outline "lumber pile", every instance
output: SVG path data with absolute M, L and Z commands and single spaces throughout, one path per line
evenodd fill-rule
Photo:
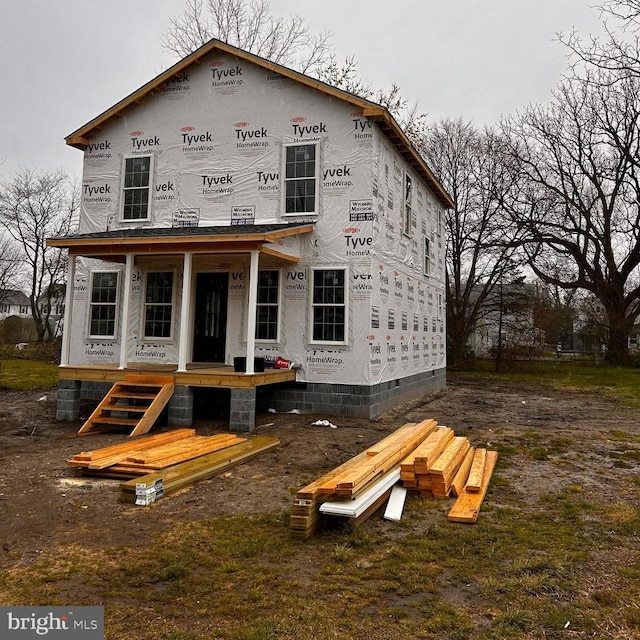
M 178 429 L 151 436 L 142 437 L 99 449 L 76 454 L 66 462 L 86 475 L 98 475 L 104 477 L 131 478 L 152 472 L 239 444 L 247 440 L 231 434 L 222 434 L 211 436 L 197 436 L 194 429 Z
M 165 495 L 176 491 L 192 484 L 218 475 L 247 461 L 261 453 L 269 450 L 281 443 L 277 438 L 268 436 L 258 436 L 228 447 L 218 451 L 207 454 L 125 482 L 120 484 L 120 501 L 133 503 L 141 505 L 148 505 Z
M 448 519 L 457 522 L 476 522 L 497 458 L 497 452 L 473 448 L 467 438 L 456 436 L 451 428 L 437 425 L 436 420 L 424 420 L 418 423 L 408 423 L 384 439 L 298 491 L 291 512 L 290 528 L 295 538 L 308 539 L 318 530 L 325 515 L 348 517 L 356 524 L 384 504 L 399 479 L 404 489 L 418 493 L 422 496 L 440 499 L 457 498 Z M 394 511 L 402 512 L 402 505 L 394 505 Z

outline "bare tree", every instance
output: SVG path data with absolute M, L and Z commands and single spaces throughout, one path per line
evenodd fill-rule
M 29 297 L 32 317 L 36 324 L 39 341 L 50 335 L 49 317 L 51 310 L 51 296 L 64 281 L 66 270 L 66 253 L 46 245 L 47 238 L 67 235 L 76 221 L 75 217 L 78 206 L 78 189 L 62 171 L 48 173 L 22 168 L 12 177 L 0 183 L 0 224 L 20 248 L 22 263 L 25 267 L 24 278 Z
M 448 360 L 452 365 L 464 360 L 469 338 L 478 321 L 493 310 L 492 298 L 499 283 L 516 277 L 518 270 L 517 250 L 518 244 L 518 229 L 510 224 L 501 207 L 504 192 L 510 190 L 514 176 L 503 156 L 504 141 L 492 130 L 479 131 L 470 123 L 458 119 L 441 121 L 432 126 L 420 145 L 420 150 L 456 203 L 456 207 L 445 214 L 448 237 L 446 255 Z
M 640 27 L 640 0 L 605 0 L 602 4 L 596 5 L 603 19 L 604 36 L 600 37 L 591 36 L 585 41 L 577 31 L 573 31 L 567 35 L 559 34 L 558 40 L 567 47 L 574 59 L 574 70 L 579 77 L 581 73 L 579 63 L 603 70 L 614 72 L 610 79 L 614 81 L 618 78 L 630 75 L 640 76 L 640 41 L 638 34 Z M 607 19 L 614 18 L 613 26 Z
M 194 51 L 214 37 L 276 63 L 293 68 L 303 73 L 313 73 L 327 64 L 331 55 L 330 34 L 326 31 L 319 33 L 311 33 L 304 19 L 294 14 L 287 19 L 272 16 L 268 0 L 186 0 L 184 15 L 170 19 L 170 26 L 161 40 L 164 48 L 182 58 Z
M 352 55 L 347 57 L 343 63 L 337 61 L 331 42 L 331 34 L 327 31 L 312 33 L 304 19 L 297 14 L 284 18 L 272 16 L 269 0 L 186 0 L 185 10 L 183 14 L 170 20 L 170 25 L 162 38 L 163 48 L 181 58 L 191 53 L 214 37 L 269 60 L 318 79 L 326 83 L 382 105 L 389 109 L 409 138 L 415 141 L 425 134 L 426 126 L 426 114 L 419 111 L 417 102 L 412 102 L 402 97 L 398 86 L 394 84 L 387 90 L 377 90 L 357 75 L 357 63 Z
M 624 364 L 628 357 L 628 337 L 640 310 L 640 287 L 637 283 L 640 262 L 640 76 L 623 77 L 612 71 L 596 69 L 579 78 L 570 79 L 560 84 L 549 107 L 532 106 L 504 124 L 504 131 L 511 141 L 510 153 L 519 170 L 519 184 L 508 205 L 514 220 L 525 232 L 527 257 L 536 275 L 545 282 L 569 290 L 585 290 L 592 293 L 604 310 L 608 325 L 608 358 L 612 363 Z
M 20 253 L 17 245 L 11 238 L 4 235 L 0 235 L 0 303 L 3 303 L 3 293 L 8 290 L 18 288 L 19 284 L 20 264 Z

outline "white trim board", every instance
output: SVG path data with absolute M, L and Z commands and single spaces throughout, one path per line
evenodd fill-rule
M 319 509 L 321 513 L 346 517 L 357 518 L 381 496 L 400 480 L 400 468 L 398 467 L 389 472 L 357 498 L 353 500 L 344 501 L 328 501 L 321 504 Z
M 398 521 L 401 519 L 407 493 L 407 489 L 404 487 L 399 485 L 395 485 L 392 490 L 391 494 L 389 498 L 385 512 L 383 517 L 388 520 Z

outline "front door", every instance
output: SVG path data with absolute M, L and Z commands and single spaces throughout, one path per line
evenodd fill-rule
M 218 362 L 223 363 L 225 359 L 228 289 L 228 273 L 198 273 L 196 283 L 195 318 L 193 352 L 193 362 Z

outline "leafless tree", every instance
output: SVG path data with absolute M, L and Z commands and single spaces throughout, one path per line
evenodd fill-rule
M 51 307 L 50 295 L 57 290 L 57 285 L 63 284 L 66 271 L 66 253 L 46 245 L 47 238 L 67 235 L 75 224 L 79 198 L 77 188 L 62 171 L 42 172 L 24 168 L 19 170 L 11 177 L 0 183 L 0 224 L 20 249 L 20 256 L 24 269 L 23 277 L 29 297 L 32 317 L 37 327 L 39 341 L 50 334 L 49 318 Z
M 514 176 L 504 158 L 504 141 L 492 130 L 479 131 L 470 123 L 458 119 L 441 121 L 432 126 L 420 145 L 420 150 L 457 205 L 446 214 L 447 240 L 446 260 L 448 360 L 451 365 L 464 360 L 468 341 L 475 326 L 486 314 L 493 312 L 497 286 L 504 281 L 516 278 L 518 274 L 518 229 L 510 224 L 501 207 L 503 192 L 510 190 Z
M 3 293 L 10 289 L 14 289 L 19 287 L 20 262 L 20 253 L 17 245 L 12 238 L 0 234 L 0 303 L 3 303 Z
M 569 290 L 584 290 L 592 293 L 605 310 L 608 326 L 608 359 L 617 365 L 626 362 L 628 357 L 628 337 L 640 310 L 640 288 L 637 283 L 640 262 L 640 76 L 622 77 L 615 71 L 596 69 L 560 84 L 549 107 L 531 106 L 504 123 L 504 132 L 510 141 L 510 154 L 519 171 L 519 182 L 507 206 L 526 235 L 526 250 L 530 265 L 538 277 L 549 284 Z
M 268 0 L 187 0 L 183 15 L 170 19 L 170 26 L 162 39 L 164 48 L 182 58 L 194 51 L 214 37 L 276 63 L 294 68 L 303 73 L 313 73 L 327 64 L 331 53 L 329 32 L 311 33 L 303 17 L 296 15 L 285 18 L 279 18 L 272 15 Z
M 184 14 L 170 19 L 170 25 L 162 38 L 163 48 L 181 58 L 185 57 L 214 37 L 274 62 L 311 76 L 331 85 L 386 106 L 411 140 L 417 140 L 424 134 L 426 126 L 426 114 L 419 111 L 417 102 L 412 102 L 402 97 L 398 86 L 394 84 L 387 90 L 373 89 L 370 84 L 358 76 L 356 59 L 349 55 L 341 64 L 336 58 L 331 41 L 331 34 L 327 31 L 316 33 L 311 32 L 305 20 L 297 14 L 283 18 L 272 15 L 269 0 L 186 0 Z
M 600 11 L 604 32 L 603 37 L 591 36 L 584 40 L 580 33 L 575 30 L 568 34 L 559 34 L 558 40 L 565 45 L 573 56 L 574 70 L 579 78 L 583 65 L 614 72 L 608 81 L 613 81 L 629 75 L 640 76 L 640 40 L 638 34 L 640 27 L 640 0 L 604 0 L 602 4 L 596 6 Z M 609 21 L 613 17 L 613 24 Z

